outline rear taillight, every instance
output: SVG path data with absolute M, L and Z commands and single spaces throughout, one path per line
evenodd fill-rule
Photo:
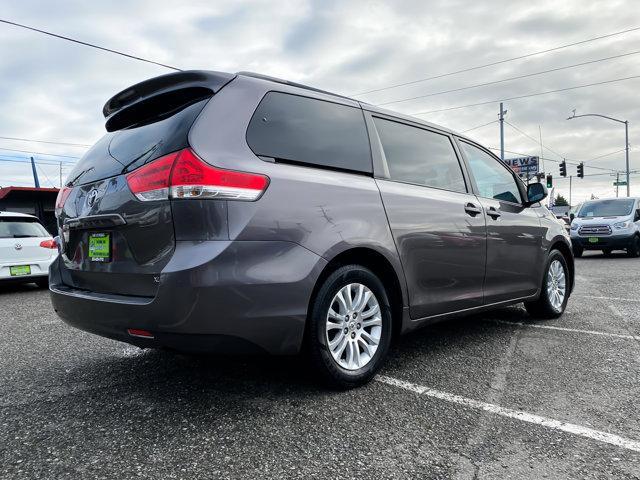
M 64 187 L 59 190 L 56 200 L 55 206 L 55 210 L 57 213 L 61 211 L 62 210 L 67 199 L 72 190 L 72 189 L 68 187 Z
M 56 249 L 58 246 L 56 241 L 54 240 L 56 239 L 48 239 L 50 240 L 45 240 L 41 242 L 40 243 L 40 247 L 50 249 Z
M 188 148 L 160 158 L 127 175 L 129 187 L 139 200 L 148 201 L 172 198 L 179 199 L 214 199 L 255 201 L 263 194 L 269 183 L 269 178 L 263 175 L 220 169 L 204 163 L 192 150 Z

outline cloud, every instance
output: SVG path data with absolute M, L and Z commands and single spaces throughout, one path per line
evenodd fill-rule
M 640 25 L 640 12 L 634 0 L 613 0 L 607 3 L 585 0 L 518 2 L 511 0 L 353 1 L 287 1 L 247 0 L 233 2 L 183 1 L 179 7 L 151 0 L 125 2 L 89 2 L 74 0 L 53 3 L 27 0 L 5 4 L 2 17 L 180 67 L 229 71 L 250 70 L 303 82 L 345 95 L 427 77 L 566 44 Z M 0 135 L 93 144 L 104 132 L 101 107 L 115 93 L 136 82 L 168 72 L 162 68 L 0 24 Z M 640 79 L 623 82 L 506 102 L 507 120 L 536 139 L 542 129 L 543 142 L 558 154 L 545 149 L 545 157 L 586 160 L 624 147 L 623 129 L 617 124 L 598 119 L 564 120 L 574 107 L 580 113 L 597 112 L 629 119 L 631 144 L 640 145 L 640 113 L 636 105 Z M 639 31 L 524 59 L 358 97 L 372 103 L 397 100 L 638 50 Z M 640 74 L 637 55 L 533 77 L 389 106 L 405 114 L 504 98 Z M 498 104 L 492 104 L 424 115 L 420 117 L 461 131 L 497 119 Z M 0 140 L 0 158 L 27 158 L 11 155 L 1 147 L 71 155 L 82 153 L 80 148 Z M 591 177 L 573 182 L 573 200 L 614 191 L 611 177 Z M 0 185 L 31 182 L 30 166 L 0 161 Z M 536 155 L 540 150 L 538 143 L 507 126 L 505 141 L 508 149 Z M 497 123 L 468 133 L 489 147 L 500 145 Z M 623 169 L 623 157 L 619 154 L 592 161 L 594 166 Z M 41 168 L 54 184 L 60 175 L 57 166 L 42 160 Z M 557 178 L 558 190 L 568 197 L 568 180 Z M 632 152 L 632 168 L 640 169 L 640 148 Z M 557 177 L 557 166 L 549 161 L 546 166 Z M 600 172 L 587 163 L 586 174 Z

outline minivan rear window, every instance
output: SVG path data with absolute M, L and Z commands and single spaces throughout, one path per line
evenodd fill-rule
M 372 173 L 372 163 L 369 142 L 363 114 L 361 109 L 316 99 L 278 92 L 269 92 L 263 98 L 250 121 L 247 132 L 247 142 L 256 155 L 268 157 L 281 161 L 367 173 Z

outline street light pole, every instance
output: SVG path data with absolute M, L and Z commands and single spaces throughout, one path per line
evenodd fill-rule
M 576 115 L 573 109 L 573 116 L 566 118 L 569 120 L 576 118 L 591 116 L 604 118 L 613 121 L 624 124 L 625 126 L 625 145 L 626 167 L 626 185 L 627 197 L 630 197 L 630 181 L 629 158 L 629 151 L 628 128 L 628 120 L 622 120 L 608 116 L 599 114 L 588 114 Z
M 626 172 L 626 183 L 627 197 L 630 197 L 630 182 L 629 159 L 629 151 L 628 128 L 628 121 L 625 121 L 625 142 Z

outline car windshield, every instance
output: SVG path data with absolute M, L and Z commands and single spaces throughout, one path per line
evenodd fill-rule
M 17 238 L 40 237 L 49 237 L 50 235 L 42 225 L 35 220 L 32 220 L 28 218 L 0 218 L 0 238 Z
M 585 217 L 602 217 L 625 216 L 630 214 L 634 204 L 634 199 L 613 199 L 611 200 L 606 200 L 587 202 L 581 208 L 578 216 L 582 218 Z

